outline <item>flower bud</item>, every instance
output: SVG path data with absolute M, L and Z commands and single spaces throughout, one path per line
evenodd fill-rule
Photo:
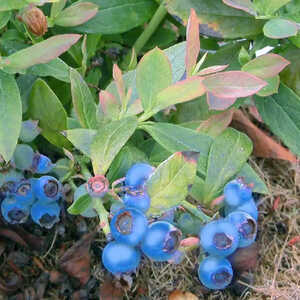
M 103 197 L 107 192 L 109 187 L 109 183 L 105 176 L 101 175 L 96 175 L 88 180 L 86 187 L 86 188 L 88 192 L 91 197 Z
M 42 10 L 34 6 L 29 6 L 23 13 L 19 18 L 19 19 L 25 23 L 29 31 L 31 32 L 37 36 L 42 36 L 47 32 L 48 28 L 47 20 Z

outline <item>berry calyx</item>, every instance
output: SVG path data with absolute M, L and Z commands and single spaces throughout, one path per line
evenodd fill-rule
M 86 187 L 87 191 L 91 197 L 103 197 L 107 192 L 109 187 L 109 183 L 106 177 L 102 175 L 97 175 L 95 176 L 90 178 L 87 183 Z

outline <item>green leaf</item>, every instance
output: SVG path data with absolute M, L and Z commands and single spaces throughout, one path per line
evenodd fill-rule
M 254 192 L 262 194 L 269 194 L 268 188 L 267 187 L 264 182 L 253 169 L 248 163 L 245 163 L 241 170 L 236 175 L 236 177 L 243 177 L 246 183 L 249 184 L 254 184 L 253 191 Z
M 19 136 L 21 128 L 22 116 L 22 105 L 21 101 L 20 94 L 17 84 L 13 76 L 7 74 L 1 71 L 0 72 L 0 153 L 6 161 L 10 160 L 14 152 Z
M 51 76 L 59 80 L 66 82 L 70 82 L 69 74 L 70 70 L 69 66 L 62 60 L 60 58 L 56 58 L 56 59 L 50 61 L 50 62 L 42 64 L 38 64 L 33 66 L 28 69 L 27 68 L 27 73 L 30 74 L 43 77 Z
M 288 65 L 291 63 L 279 55 L 271 53 L 268 54 L 262 55 L 252 60 L 246 64 L 242 67 L 242 71 L 248 72 L 262 79 L 265 79 L 276 76 L 278 74 Z
M 78 41 L 81 35 L 75 34 L 65 34 L 61 35 L 58 35 L 51 37 L 46 40 L 16 52 L 8 57 L 4 58 L 0 65 L 5 66 L 6 69 L 16 72 L 26 69 L 34 65 L 43 63 L 47 63 L 52 60 L 56 58 L 66 51 L 74 44 Z
M 159 48 L 155 48 L 142 57 L 138 65 L 137 69 L 136 82 L 138 94 L 142 102 L 143 107 L 145 112 L 151 111 L 155 105 L 156 95 L 161 91 L 169 86 L 172 82 L 172 72 L 170 63 L 166 55 Z
M 180 0 L 170 0 L 166 2 L 166 6 L 170 14 L 180 17 L 184 22 L 186 24 L 191 8 L 195 9 L 200 23 L 200 32 L 202 34 L 219 38 L 228 38 L 232 39 L 260 34 L 264 21 L 256 19 L 250 15 L 240 10 L 227 6 L 220 0 L 209 1 L 205 0 L 188 0 L 184 1 Z
M 268 83 L 267 86 L 263 87 L 257 94 L 258 96 L 265 97 L 273 94 L 278 92 L 279 85 L 280 83 L 280 79 L 279 75 L 274 76 L 276 77 L 272 77 L 264 80 Z
M 59 25 L 57 26 L 70 27 L 80 25 L 86 22 L 91 19 L 96 15 L 98 11 L 98 7 L 96 4 L 89 2 L 78 2 L 76 3 L 75 3 L 63 10 L 56 16 L 54 20 L 54 24 Z
M 289 149 L 297 155 L 300 156 L 300 117 L 299 113 L 300 109 L 300 97 L 296 95 L 293 91 L 283 84 L 281 84 L 279 88 L 278 94 L 277 94 L 264 98 L 255 97 L 255 103 L 262 118 L 271 131 L 280 138 Z
M 95 102 L 93 97 L 88 86 L 85 82 L 81 76 L 75 69 L 71 69 L 70 72 L 71 89 L 74 108 L 79 121 L 82 127 L 89 128 L 96 128 L 97 124 L 96 115 L 96 111 L 97 111 Z
M 272 19 L 270 20 L 265 24 L 263 29 L 265 36 L 275 39 L 280 39 L 292 36 L 294 36 L 297 34 L 298 28 L 296 23 L 285 19 L 275 18 L 277 19 Z
M 80 214 L 86 210 L 88 208 L 92 201 L 92 199 L 89 194 L 85 194 L 72 203 L 72 205 L 67 209 L 70 214 L 76 215 Z
M 42 130 L 42 135 L 52 143 L 59 147 L 64 147 L 69 148 L 70 144 L 67 139 L 60 133 L 67 128 L 67 115 L 65 110 L 63 106 L 55 94 L 47 84 L 46 82 L 41 79 L 37 79 L 34 84 L 31 91 L 29 99 L 29 111 L 31 118 L 35 120 L 39 120 L 39 125 Z
M 130 117 L 119 120 L 110 122 L 102 126 L 98 131 L 91 145 L 91 156 L 94 172 L 96 174 L 105 174 L 112 162 L 115 157 L 131 136 L 134 132 L 137 127 L 138 123 L 136 117 Z
M 252 144 L 250 139 L 244 134 L 233 129 L 229 128 L 215 139 L 211 147 L 209 154 L 204 190 L 204 198 L 203 200 L 205 204 L 209 204 L 221 191 L 225 184 L 240 171 L 247 160 L 252 151 Z
M 271 16 L 279 9 L 283 6 L 290 2 L 292 0 L 255 0 L 253 1 L 256 8 L 261 15 Z
M 69 130 L 63 131 L 67 139 L 79 150 L 86 155 L 86 156 L 91 157 L 91 145 L 95 136 L 96 136 L 97 132 L 96 130 L 88 129 L 73 129 Z
M 152 16 L 156 8 L 156 4 L 151 0 L 89 0 L 99 6 L 99 10 L 96 16 L 90 20 L 86 23 L 75 28 L 75 30 L 79 32 L 92 33 L 113 34 L 122 33 L 128 31 L 133 28 L 143 24 Z
M 27 5 L 27 2 L 24 0 L 1 0 L 0 5 L 0 11 L 6 11 L 15 9 L 19 9 Z
M 165 211 L 173 207 L 180 205 L 185 199 L 188 193 L 188 187 L 193 184 L 196 176 L 197 154 L 193 152 L 176 152 L 165 161 L 158 166 L 146 184 L 147 191 L 151 199 L 151 205 L 148 214 L 161 214 Z
M 58 1 L 53 3 L 51 6 L 51 8 L 50 17 L 54 19 L 64 8 L 66 4 L 67 0 L 58 0 Z
M 7 24 L 11 17 L 11 12 L 9 11 L 1 12 L 0 10 L 0 29 L 2 29 Z

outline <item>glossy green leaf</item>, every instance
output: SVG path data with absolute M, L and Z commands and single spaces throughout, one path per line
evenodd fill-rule
M 58 0 L 58 1 L 53 3 L 51 6 L 51 10 L 50 14 L 51 18 L 53 18 L 54 19 L 64 8 L 66 4 L 67 0 Z
M 77 2 L 63 10 L 55 17 L 54 22 L 56 25 L 66 27 L 70 27 L 80 25 L 86 22 L 91 19 L 96 15 L 98 11 L 98 7 L 96 4 L 89 2 Z
M 251 36 L 259 34 L 261 32 L 264 21 L 255 19 L 254 17 L 240 10 L 227 6 L 220 0 L 209 1 L 205 0 L 188 0 L 184 1 L 180 0 L 170 0 L 166 2 L 166 6 L 170 14 L 174 15 L 182 19 L 186 25 L 191 8 L 195 9 L 200 23 L 200 32 L 202 34 L 219 38 L 235 38 Z
M 278 136 L 289 149 L 297 155 L 300 156 L 300 117 L 299 113 L 300 109 L 300 97 L 296 95 L 293 91 L 283 84 L 281 84 L 278 93 L 265 98 L 255 97 L 255 103 L 262 118 L 266 124 L 271 130 L 274 134 Z
M 58 58 L 55 59 L 50 61 L 50 62 L 42 64 L 38 64 L 33 66 L 28 69 L 27 68 L 27 73 L 42 77 L 52 76 L 53 77 L 59 80 L 66 82 L 70 82 L 70 78 L 69 74 L 70 70 L 69 66 L 62 60 Z
M 274 76 L 276 77 L 272 77 L 264 80 L 268 83 L 268 84 L 260 90 L 257 94 L 258 96 L 265 97 L 273 94 L 278 92 L 279 85 L 280 83 L 280 79 L 279 75 Z
M 67 128 L 67 115 L 65 110 L 63 106 L 59 100 L 56 95 L 47 84 L 46 82 L 39 78 L 34 84 L 31 91 L 29 99 L 29 111 L 31 118 L 35 120 L 39 120 L 39 125 L 42 130 L 41 134 L 52 143 L 59 147 L 65 147 L 69 148 L 70 144 L 67 139 L 60 133 Z
M 0 29 L 1 29 L 7 24 L 11 17 L 11 12 L 9 11 L 1 12 L 0 10 Z
M 265 79 L 276 76 L 279 73 L 287 66 L 290 62 L 286 60 L 286 59 L 279 55 L 271 53 L 263 55 L 262 55 L 252 60 L 246 64 L 242 67 L 242 71 L 248 72 L 260 78 Z
M 196 176 L 197 154 L 193 152 L 176 152 L 165 161 L 158 166 L 146 184 L 147 191 L 151 199 L 151 205 L 148 214 L 160 214 L 173 207 L 180 205 L 185 199 L 188 193 L 189 186 L 193 184 Z
M 99 128 L 97 133 L 91 145 L 91 156 L 94 172 L 96 174 L 105 174 L 112 162 L 115 157 L 131 136 L 134 132 L 137 127 L 138 123 L 136 117 L 129 117 L 119 120 L 115 121 L 105 124 Z
M 99 6 L 99 10 L 96 16 L 83 25 L 76 27 L 76 31 L 80 32 L 91 33 L 114 34 L 121 33 L 125 32 L 146 22 L 153 14 L 156 8 L 155 2 L 151 0 L 89 0 Z
M 72 129 L 64 131 L 64 133 L 67 139 L 79 150 L 87 156 L 90 157 L 91 155 L 91 145 L 95 136 L 96 136 L 97 131 L 96 130 L 88 129 L 81 129 L 77 128 L 79 129 Z
M 74 44 L 78 41 L 81 35 L 75 34 L 65 34 L 61 35 L 58 35 L 51 37 L 46 40 L 16 52 L 9 56 L 4 58 L 1 65 L 10 70 L 16 72 L 26 69 L 34 65 L 43 63 L 47 63 L 56 58 L 66 51 Z
M 298 28 L 296 23 L 285 19 L 275 18 L 277 19 L 272 19 L 267 22 L 264 26 L 263 31 L 265 35 L 266 36 L 270 38 L 276 39 L 280 39 L 292 36 L 294 36 L 297 34 Z
M 70 72 L 71 89 L 72 95 L 73 105 L 77 116 L 80 123 L 82 127 L 87 128 L 96 128 L 97 124 L 96 115 L 96 105 L 94 99 L 88 86 L 85 82 L 81 76 L 75 69 L 71 69 Z
M 140 61 L 137 68 L 136 82 L 138 94 L 142 102 L 143 107 L 145 112 L 151 111 L 155 105 L 156 99 L 157 94 L 161 91 L 169 86 L 172 82 L 172 72 L 170 63 L 166 55 L 159 48 L 155 48 L 146 54 Z
M 219 194 L 226 183 L 240 171 L 250 155 L 252 151 L 252 142 L 245 134 L 230 128 L 229 128 L 215 139 L 210 149 L 207 167 L 207 172 L 205 180 L 204 195 L 204 203 L 208 204 Z
M 0 5 L 0 11 L 6 11 L 15 9 L 19 9 L 27 5 L 27 2 L 24 0 L 1 0 Z
M 21 128 L 22 116 L 22 105 L 21 101 L 20 94 L 17 84 L 13 76 L 7 74 L 1 71 L 0 72 L 0 153 L 6 161 L 10 160 L 14 152 L 19 136 Z
M 68 212 L 71 214 L 76 215 L 80 214 L 86 210 L 90 205 L 92 201 L 92 199 L 89 194 L 85 194 L 75 201 L 72 204 L 68 209 Z

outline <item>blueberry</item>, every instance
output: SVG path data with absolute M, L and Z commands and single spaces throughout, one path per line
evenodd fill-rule
M 16 184 L 14 192 L 14 197 L 19 201 L 23 203 L 28 205 L 32 205 L 34 201 L 34 195 L 32 189 L 31 181 L 29 180 L 23 180 Z
M 141 244 L 141 248 L 144 254 L 148 256 L 151 259 L 157 261 L 164 261 L 171 260 L 174 255 L 175 255 L 180 243 L 181 239 L 181 233 L 176 227 L 169 223 L 165 221 L 158 221 L 149 225 L 145 236 Z
M 1 206 L 1 211 L 2 215 L 7 222 L 11 224 L 18 224 L 26 222 L 30 212 L 30 206 L 17 200 L 16 198 L 12 196 L 8 196 L 2 201 Z
M 16 187 L 19 181 L 23 179 L 24 178 L 18 175 L 14 176 L 15 175 L 8 175 L 7 177 L 6 175 L 3 181 L 3 183 L 1 186 L 1 192 L 6 196 L 15 192 Z
M 44 227 L 48 229 L 52 228 L 55 223 L 59 222 L 60 208 L 59 204 L 55 202 L 53 203 L 45 203 L 40 201 L 35 203 L 34 203 L 32 207 L 31 208 L 31 217 L 34 222 L 42 227 Z
M 143 212 L 147 212 L 150 207 L 150 198 L 147 192 L 145 191 L 141 191 L 143 192 L 136 191 L 138 192 L 126 193 L 123 199 L 124 205 L 127 207 L 132 207 L 138 209 Z
M 133 188 L 137 189 L 141 188 L 154 170 L 154 169 L 151 165 L 144 163 L 136 163 L 128 170 L 126 174 L 125 181 L 126 186 L 129 186 Z
M 255 220 L 256 222 L 258 219 L 258 210 L 256 205 L 253 199 L 250 199 L 250 200 L 239 206 L 235 207 L 225 207 L 225 215 L 227 215 L 232 212 L 235 211 L 243 211 L 247 213 L 252 216 Z
M 141 256 L 140 252 L 136 249 L 127 244 L 115 241 L 114 241 L 107 244 L 103 250 L 102 255 L 102 262 L 105 268 L 110 272 L 114 274 L 129 272 L 133 271 L 139 266 Z
M 60 182 L 55 178 L 51 176 L 43 176 L 38 179 L 33 180 L 33 190 L 36 197 L 41 201 L 48 202 L 46 203 L 57 201 L 61 196 L 62 187 Z
M 36 153 L 33 158 L 32 164 L 31 168 L 34 173 L 41 174 L 46 174 L 50 172 L 54 166 L 54 165 L 50 159 L 46 156 L 38 153 Z
M 224 188 L 225 205 L 227 205 L 231 207 L 236 207 L 241 205 L 248 201 L 252 198 L 252 189 L 245 184 L 243 182 L 240 178 L 236 180 L 230 181 Z
M 198 276 L 200 280 L 204 286 L 210 289 L 217 290 L 226 288 L 231 282 L 233 276 L 233 272 L 232 267 L 230 263 L 227 259 L 220 257 L 213 256 L 209 256 L 204 259 L 199 266 L 198 271 Z
M 228 215 L 226 219 L 235 226 L 238 231 L 240 238 L 239 243 L 239 247 L 247 247 L 251 245 L 255 240 L 257 232 L 257 225 L 256 221 L 252 218 L 252 216 L 245 212 L 241 211 L 234 211 Z
M 239 244 L 239 235 L 237 230 L 235 226 L 225 219 L 222 219 L 208 223 L 201 229 L 199 234 L 200 240 L 201 245 L 206 252 L 213 255 L 223 256 L 227 256 L 233 253 L 237 248 Z
M 117 214 L 115 214 L 111 221 L 110 226 L 112 235 L 117 241 L 125 243 L 132 246 L 136 245 L 141 241 L 145 234 L 147 229 L 147 220 L 144 214 L 138 210 L 133 208 L 125 208 L 120 210 Z

